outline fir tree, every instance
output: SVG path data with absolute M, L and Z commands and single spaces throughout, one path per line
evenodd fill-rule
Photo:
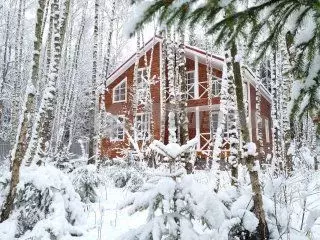
M 319 9 L 319 1 L 271 0 L 260 0 L 248 5 L 238 7 L 242 2 L 234 0 L 221 4 L 219 0 L 207 1 L 202 4 L 198 4 L 200 0 L 177 1 L 156 0 L 145 10 L 145 14 L 135 26 L 138 30 L 144 23 L 149 21 L 154 17 L 155 13 L 160 12 L 160 20 L 170 25 L 175 22 L 181 25 L 191 21 L 192 24 L 201 22 L 209 26 L 208 34 L 217 34 L 217 43 L 225 42 L 225 36 L 231 36 L 226 42 L 228 46 L 236 39 L 244 35 L 249 39 L 248 46 L 249 50 L 254 50 L 253 44 L 259 39 L 259 51 L 257 55 L 257 60 L 262 58 L 269 48 L 276 48 L 281 38 L 285 37 L 288 53 L 293 66 L 291 70 L 297 80 L 295 86 L 301 90 L 292 97 L 293 105 L 290 111 L 290 118 L 292 123 L 297 116 L 301 119 L 304 112 L 308 111 L 315 118 L 319 117 L 320 113 L 320 100 L 317 93 L 320 85 L 320 69 L 319 65 L 320 53 L 319 44 L 320 40 Z M 225 13 L 225 17 L 220 18 L 220 13 Z M 261 35 L 267 33 L 267 37 L 261 37 Z M 320 130 L 320 124 L 318 124 L 318 133 Z

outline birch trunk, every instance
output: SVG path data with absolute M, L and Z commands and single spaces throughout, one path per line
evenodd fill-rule
M 4 89 L 4 85 L 6 82 L 8 70 L 8 61 L 9 63 L 8 56 L 8 49 L 9 49 L 8 45 L 9 41 L 10 25 L 10 12 L 9 12 L 7 17 L 6 24 L 5 38 L 4 49 L 3 59 L 2 68 L 2 72 L 0 82 L 0 93 L 2 97 L 2 94 Z M 3 106 L 2 101 L 0 98 L 0 120 L 2 116 Z
M 36 160 L 37 164 L 41 164 L 41 163 L 47 155 L 52 134 L 52 125 L 54 117 L 54 111 L 56 103 L 57 96 L 57 91 L 56 87 L 58 80 L 59 76 L 59 72 L 61 57 L 61 51 L 63 44 L 62 40 L 64 39 L 65 31 L 64 22 L 68 20 L 68 14 L 70 13 L 64 11 L 69 11 L 70 0 L 65 0 L 65 5 L 63 11 L 63 16 L 60 23 L 59 0 L 53 0 L 51 7 L 53 15 L 53 34 L 54 38 L 53 43 L 53 61 L 51 61 L 50 71 L 49 75 L 48 84 L 44 91 L 38 113 L 32 131 L 32 135 L 25 158 L 26 166 L 30 166 L 33 160 Z
M 284 113 L 283 120 L 283 124 L 284 150 L 285 164 L 287 173 L 289 173 L 293 170 L 292 159 L 292 154 L 289 150 L 291 146 L 292 142 L 291 129 L 290 124 L 290 120 L 288 110 L 289 105 L 291 98 L 291 88 L 293 80 L 293 76 L 289 73 L 289 71 L 291 67 L 290 61 L 290 57 L 287 51 L 283 50 L 282 52 L 283 60 L 283 72 L 284 70 L 283 77 L 283 101 L 282 112 Z M 284 45 L 282 49 L 286 49 L 285 44 L 282 44 Z
M 19 182 L 20 174 L 20 168 L 22 160 L 25 154 L 26 148 L 26 143 L 30 114 L 34 106 L 35 94 L 34 90 L 38 80 L 39 65 L 40 53 L 42 45 L 42 39 L 41 30 L 43 19 L 43 12 L 45 5 L 45 0 L 38 0 L 37 18 L 35 28 L 35 36 L 33 58 L 32 74 L 27 89 L 26 94 L 26 98 L 23 106 L 23 110 L 18 127 L 17 132 L 17 136 L 15 144 L 11 154 L 12 168 L 9 193 L 6 198 L 3 210 L 2 209 L 0 223 L 8 219 L 10 214 L 13 209 L 14 200 L 16 196 L 17 186 Z
M 21 70 L 22 72 L 21 63 L 22 59 L 20 54 L 22 47 L 23 40 L 23 36 L 24 32 L 22 32 L 22 27 L 24 19 L 24 16 L 21 15 L 25 12 L 23 11 L 24 1 L 20 0 L 18 9 L 17 18 L 16 38 L 15 45 L 15 49 L 14 53 L 15 57 L 15 75 L 16 77 L 14 83 L 14 87 L 13 92 L 14 90 L 13 100 L 12 115 L 11 119 L 12 123 L 11 128 L 11 138 L 10 140 L 12 144 L 13 145 L 15 141 L 16 131 L 16 130 L 18 126 L 18 119 L 20 107 L 19 104 L 19 100 L 21 92 L 21 85 L 22 77 Z M 1 115 L 0 118 L 1 120 Z
M 56 149 L 57 154 L 60 154 L 60 152 L 63 152 L 64 144 L 63 137 L 66 131 L 66 127 L 68 124 L 68 119 L 72 119 L 70 117 L 68 118 L 67 114 L 74 111 L 73 108 L 74 107 L 73 100 L 74 99 L 76 98 L 75 93 L 75 82 L 77 78 L 78 74 L 78 61 L 80 53 L 80 49 L 83 37 L 85 23 L 86 11 L 86 4 L 85 7 L 83 11 L 82 16 L 80 27 L 77 40 L 74 51 L 72 64 L 71 67 L 70 77 L 69 82 L 70 80 L 70 85 L 66 94 L 65 99 L 63 110 L 60 123 L 59 124 L 59 128 L 56 142 L 57 146 L 57 151 Z M 71 129 L 69 127 L 69 134 Z
M 238 178 L 238 170 L 239 148 L 239 142 L 237 118 L 239 114 L 237 107 L 238 100 L 236 97 L 236 91 L 235 87 L 236 73 L 235 65 L 240 65 L 240 63 L 235 61 L 234 58 L 231 60 L 227 52 L 226 57 L 227 72 L 228 86 L 228 101 L 227 112 L 228 124 L 227 126 L 228 138 L 230 146 L 230 156 L 228 157 L 228 161 L 231 167 L 231 178 L 231 184 L 236 186 Z M 240 77 L 242 92 L 243 90 L 242 85 L 241 72 Z M 244 108 L 245 120 L 246 118 L 245 104 Z
M 161 122 L 160 129 L 160 141 L 163 142 L 164 142 L 165 135 L 166 111 L 166 103 L 167 105 L 166 96 L 167 93 L 166 88 L 167 78 L 166 74 L 167 74 L 166 70 L 167 64 L 167 46 L 166 33 L 163 34 L 162 50 L 160 54 L 161 54 L 161 77 L 160 82 L 161 88 L 160 86 L 161 95 L 160 93 L 161 99 L 160 98 L 161 104 L 161 119 L 160 124 Z
M 105 92 L 107 88 L 107 84 L 106 80 L 108 76 L 110 67 L 111 52 L 111 48 L 114 29 L 114 25 L 116 10 L 116 0 L 113 0 L 112 4 L 111 15 L 109 21 L 109 27 L 107 37 L 108 35 L 107 42 L 106 53 L 103 60 L 102 71 L 103 71 L 102 76 L 103 79 L 101 83 L 102 90 L 100 94 L 99 115 L 99 127 L 98 131 L 99 135 L 99 138 L 97 146 L 97 152 L 96 150 L 99 160 L 99 164 L 101 163 L 102 157 L 101 148 L 102 150 L 102 142 L 103 136 L 102 127 L 104 119 L 106 109 L 105 108 Z M 102 53 L 102 49 L 100 49 L 101 54 Z M 103 41 L 101 39 L 101 45 Z
M 179 47 L 178 54 L 178 68 L 180 87 L 180 96 L 179 109 L 180 115 L 179 113 L 180 131 L 180 144 L 182 145 L 186 144 L 189 139 L 188 123 L 189 123 L 188 119 L 187 110 L 187 84 L 186 67 L 185 44 L 185 34 L 183 29 L 181 29 L 179 33 L 179 44 L 178 49 Z M 187 174 L 191 174 L 193 171 L 193 163 L 191 162 L 190 155 L 191 157 L 190 152 L 185 151 L 183 155 L 185 162 L 185 168 L 187 172 Z
M 95 13 L 94 20 L 93 47 L 93 65 L 92 70 L 91 101 L 89 113 L 90 115 L 90 122 L 89 120 L 90 125 L 89 130 L 89 155 L 88 164 L 94 164 L 96 161 L 96 151 L 95 153 L 96 147 L 96 125 L 95 127 L 96 121 L 96 108 L 97 100 L 96 96 L 97 78 L 97 74 L 98 52 L 98 43 L 99 9 L 99 0 L 95 0 Z

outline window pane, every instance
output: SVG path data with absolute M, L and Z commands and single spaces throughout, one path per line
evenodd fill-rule
M 124 79 L 123 82 L 118 85 L 114 90 L 114 101 L 125 101 L 126 97 L 126 82 Z
M 188 99 L 190 99 L 194 98 L 194 79 L 195 81 L 194 76 L 194 72 L 192 71 L 193 72 L 188 72 L 186 76 L 187 76 L 187 93 Z
M 215 133 L 217 131 L 218 125 L 218 114 L 216 111 L 214 114 L 213 112 L 212 120 L 213 124 L 212 122 L 213 126 L 213 132 Z
M 213 79 L 212 84 L 212 92 L 213 96 L 219 96 L 221 91 L 221 81 L 218 79 Z
M 149 137 L 150 119 L 150 118 L 149 114 L 141 114 L 143 115 L 139 115 L 136 117 L 135 130 L 136 134 L 136 138 L 137 140 L 141 140 Z

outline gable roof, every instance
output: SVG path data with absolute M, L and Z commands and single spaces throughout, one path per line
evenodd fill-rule
M 212 63 L 215 68 L 221 70 L 223 65 L 224 57 L 218 55 L 207 53 L 203 50 L 199 48 L 185 44 L 185 49 L 186 57 L 190 59 L 194 59 L 196 55 L 198 57 L 198 61 L 204 64 L 206 63 L 207 57 L 209 57 L 209 59 Z M 108 86 L 115 80 L 124 72 L 131 66 L 135 63 L 137 53 L 135 53 L 132 55 L 123 63 L 117 68 L 107 77 L 107 81 L 106 84 Z M 152 47 L 158 43 L 162 43 L 163 39 L 162 37 L 156 35 L 147 42 L 141 49 L 142 49 L 141 53 L 144 54 L 144 53 L 149 51 Z
M 218 69 L 222 71 L 223 66 L 224 62 L 224 56 L 217 55 L 212 53 L 209 53 L 199 48 L 186 44 L 185 45 L 185 51 L 186 57 L 194 60 L 196 56 L 200 63 L 206 64 L 208 57 L 214 68 Z M 107 87 L 114 81 L 124 72 L 131 66 L 135 63 L 137 53 L 135 53 L 130 57 L 122 64 L 117 68 L 107 77 L 106 84 Z M 156 35 L 148 41 L 141 49 L 142 54 L 149 51 L 152 47 L 158 43 L 162 43 L 163 39 L 162 37 Z M 242 66 L 246 77 L 245 79 L 250 82 L 255 87 L 257 83 L 256 81 L 256 77 L 252 70 L 247 66 Z M 271 95 L 267 89 L 261 84 L 261 89 L 263 96 L 265 96 L 268 101 L 271 102 Z

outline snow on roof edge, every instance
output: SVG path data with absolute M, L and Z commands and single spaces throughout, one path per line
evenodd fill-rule
M 109 75 L 106 80 L 106 86 L 108 86 L 134 63 L 135 59 L 136 53 L 132 55 Z M 208 55 L 210 57 L 216 61 L 218 61 L 222 63 L 224 61 L 224 57 L 211 53 L 207 53 L 203 50 L 197 47 L 186 44 L 185 45 L 185 49 L 186 47 L 187 51 L 192 51 L 204 56 Z M 163 42 L 163 38 L 160 36 L 156 35 L 153 37 L 142 47 L 141 48 L 144 52 L 149 50 L 152 46 L 159 42 Z

